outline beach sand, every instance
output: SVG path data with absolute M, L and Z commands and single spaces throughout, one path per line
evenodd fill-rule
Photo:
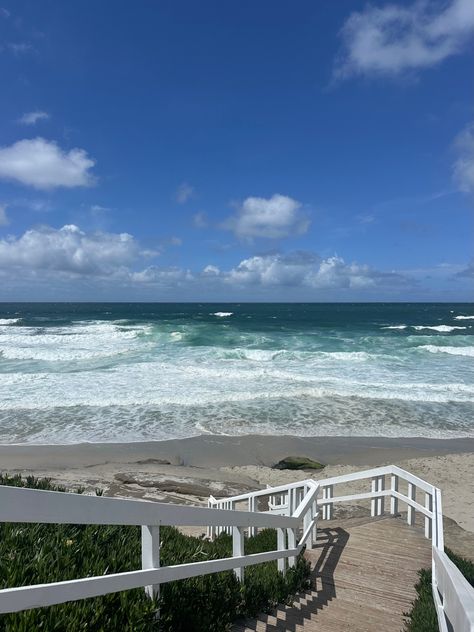
M 474 557 L 474 439 L 439 440 L 418 438 L 322 437 L 302 437 L 253 435 L 236 437 L 203 435 L 189 439 L 127 444 L 85 444 L 61 446 L 0 446 L 0 471 L 47 477 L 72 489 L 83 485 L 88 492 L 100 487 L 108 496 L 120 496 L 194 504 L 206 504 L 209 494 L 221 497 L 310 477 L 317 479 L 387 464 L 396 464 L 442 489 L 447 545 L 463 555 Z M 271 469 L 274 463 L 289 455 L 306 456 L 326 464 L 324 470 L 307 472 Z M 352 511 L 367 511 L 367 506 L 360 503 Z M 367 481 L 359 484 L 358 491 L 367 491 L 359 486 L 368 485 Z M 347 493 L 341 485 L 336 494 Z

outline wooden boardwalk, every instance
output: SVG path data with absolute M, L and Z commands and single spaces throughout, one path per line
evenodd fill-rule
M 401 518 L 383 517 L 378 519 L 358 518 L 321 523 L 315 547 L 305 554 L 312 566 L 311 589 L 299 595 L 292 606 L 281 606 L 271 615 L 262 615 L 256 620 L 248 621 L 242 626 L 234 626 L 234 632 L 312 632 L 400 632 L 404 627 L 404 613 L 410 610 L 415 594 L 414 585 L 418 580 L 418 569 L 431 567 L 431 542 L 425 539 L 421 528 L 408 526 Z

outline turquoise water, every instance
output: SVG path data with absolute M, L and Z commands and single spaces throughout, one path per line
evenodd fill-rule
M 8 304 L 0 304 L 0 443 L 57 443 L 113 441 L 121 442 L 184 437 L 205 433 L 236 435 L 250 433 L 312 435 L 364 435 L 446 437 L 474 436 L 474 304 Z

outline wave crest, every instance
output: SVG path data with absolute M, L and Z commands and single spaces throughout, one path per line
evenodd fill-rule
M 431 345 L 422 345 L 417 348 L 422 349 L 427 351 L 431 353 L 444 353 L 452 355 L 465 356 L 470 357 L 474 357 L 474 346 L 466 347 L 443 346 Z

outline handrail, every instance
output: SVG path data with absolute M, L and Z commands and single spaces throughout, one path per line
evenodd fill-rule
M 5 486 L 0 486 L 0 522 L 29 522 L 87 524 L 142 525 L 142 570 L 43 584 L 10 588 L 0 590 L 0 613 L 4 613 L 57 604 L 144 586 L 149 596 L 157 596 L 161 583 L 233 569 L 239 579 L 243 581 L 243 570 L 246 566 L 277 560 L 279 570 L 286 571 L 285 560 L 292 566 L 308 540 L 312 543 L 312 532 L 317 520 L 317 511 L 313 511 L 319 490 L 319 484 L 309 480 L 305 496 L 290 515 L 275 515 L 265 512 L 237 511 L 227 502 L 227 509 L 197 507 L 128 499 L 117 499 Z M 233 557 L 165 567 L 159 566 L 160 529 L 163 525 L 186 526 L 221 526 L 232 527 L 233 541 Z M 248 555 L 244 554 L 244 528 L 253 529 L 258 528 L 276 528 L 279 533 L 277 550 Z M 304 520 L 304 535 L 296 545 L 296 531 Z M 288 535 L 288 547 L 285 537 L 280 537 L 286 531 Z
M 142 525 L 142 569 L 127 572 L 38 585 L 11 588 L 0 590 L 0 613 L 10 612 L 85 598 L 143 586 L 149 596 L 157 596 L 160 583 L 232 569 L 240 581 L 244 581 L 244 567 L 274 560 L 281 572 L 294 565 L 304 546 L 312 547 L 316 532 L 320 506 L 323 520 L 332 518 L 334 504 L 371 499 L 371 516 L 379 516 L 385 513 L 384 499 L 390 499 L 390 514 L 397 515 L 399 501 L 407 504 L 407 523 L 414 526 L 416 512 L 424 517 L 426 537 L 432 541 L 432 585 L 440 632 L 474 632 L 474 591 L 444 551 L 443 521 L 441 490 L 398 466 L 390 465 L 318 480 L 307 479 L 222 499 L 209 498 L 208 507 L 197 507 L 128 499 L 117 499 L 12 487 L 0 486 L 0 522 L 28 522 L 123 525 Z M 211 536 L 223 530 L 233 535 L 233 557 L 161 568 L 159 560 L 160 529 L 163 525 L 186 526 L 208 526 Z M 247 556 L 244 551 L 244 530 L 253 535 L 258 527 L 277 529 L 277 550 Z M 371 479 L 371 491 L 334 496 L 334 486 Z M 269 497 L 269 510 L 260 511 L 257 499 Z M 408 482 L 407 495 L 399 490 L 399 479 Z M 236 503 L 248 501 L 248 511 L 236 510 Z M 424 506 L 416 497 L 417 488 L 425 493 Z M 385 488 L 385 478 L 390 476 L 390 489 Z M 301 528 L 301 537 L 297 540 L 297 533 Z M 321 488 L 324 497 L 318 497 Z
M 0 486 L 0 522 L 11 522 L 68 524 L 135 525 L 186 526 L 197 526 L 220 525 L 244 527 L 252 526 L 273 528 L 282 527 L 290 528 L 297 526 L 298 520 L 290 516 L 278 517 L 266 514 L 243 511 L 230 512 L 220 509 L 139 500 L 101 497 L 64 492 L 60 492 L 5 486 Z
M 234 569 L 237 565 L 242 567 L 298 555 L 300 549 L 296 548 L 274 552 L 273 551 L 243 556 L 234 557 L 142 570 L 126 572 L 30 586 L 25 586 L 0 590 L 0 613 L 14 612 L 37 607 L 49 606 L 73 600 L 82 599 L 145 586 L 149 584 L 156 585 L 182 579 Z
M 425 536 L 432 541 L 432 555 L 433 563 L 432 586 L 440 631 L 474 632 L 474 594 L 474 590 L 465 580 L 461 581 L 462 575 L 444 552 L 444 544 L 442 502 L 440 489 L 394 464 L 371 469 L 317 480 L 323 491 L 323 498 L 318 500 L 318 504 L 323 510 L 323 519 L 332 518 L 334 504 L 370 499 L 372 503 L 371 516 L 383 515 L 384 511 L 383 499 L 390 498 L 390 514 L 398 514 L 398 501 L 405 503 L 408 509 L 407 520 L 410 525 L 415 524 L 415 512 L 424 515 L 425 525 Z M 282 515 L 289 511 L 291 502 L 290 489 L 297 487 L 307 487 L 311 481 L 305 480 L 290 485 L 271 488 L 216 502 L 216 507 L 225 502 L 248 498 L 249 504 L 256 510 L 256 505 L 250 501 L 258 495 L 280 496 L 282 502 L 273 504 L 272 513 Z M 372 490 L 367 492 L 334 496 L 333 490 L 334 486 L 361 481 L 365 479 L 372 479 Z M 398 484 L 399 478 L 408 483 L 408 495 L 399 491 Z M 425 506 L 416 500 L 416 489 L 423 491 L 425 495 Z M 385 489 L 385 479 L 387 475 L 391 477 L 390 489 Z M 456 612 L 461 609 L 462 614 L 455 615 L 452 611 Z M 459 599 L 465 600 L 461 608 Z
M 471 632 L 474 628 L 474 591 L 472 587 L 456 566 L 449 558 L 447 554 L 435 547 L 433 549 L 433 560 L 435 572 L 436 583 L 433 587 L 437 592 L 440 597 L 440 605 L 444 614 L 451 624 L 452 628 L 456 632 Z
M 214 499 L 215 503 L 221 503 L 229 501 L 236 502 L 247 500 L 250 498 L 263 496 L 276 494 L 282 492 L 286 492 L 291 489 L 300 488 L 307 484 L 319 482 L 312 479 L 306 479 L 293 483 L 285 484 L 273 487 L 269 487 L 264 489 L 233 496 L 218 500 Z M 214 498 L 211 495 L 210 498 Z

